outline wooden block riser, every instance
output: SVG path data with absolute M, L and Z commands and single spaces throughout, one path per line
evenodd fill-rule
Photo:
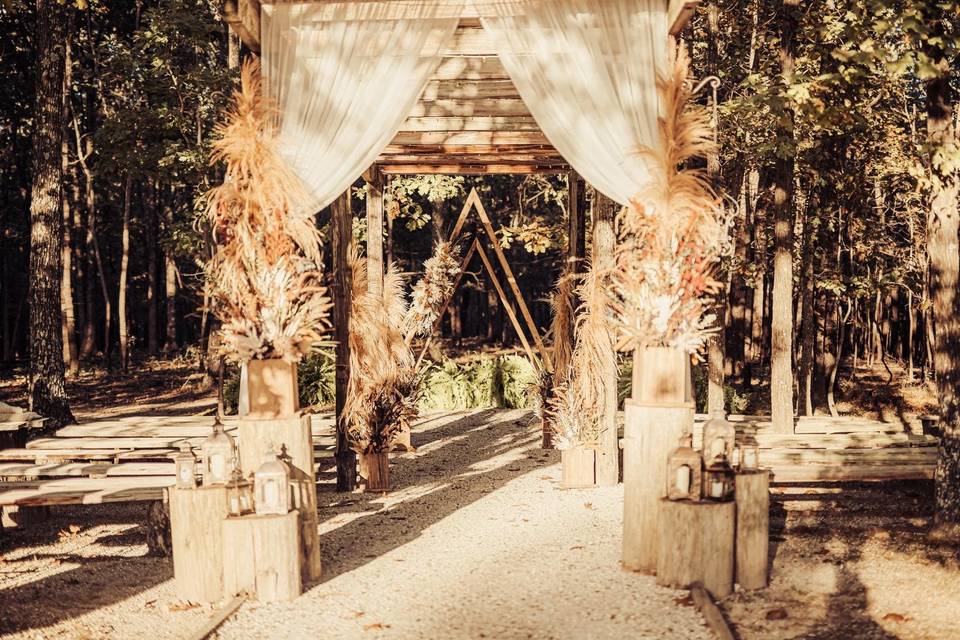
M 744 589 L 759 589 L 767 586 L 769 539 L 769 475 L 766 471 L 746 474 L 737 474 L 735 481 L 736 521 L 736 582 Z
M 220 486 L 183 490 L 171 487 L 168 492 L 175 581 L 177 597 L 186 602 L 211 603 L 219 601 L 223 596 L 223 541 L 222 522 L 226 517 L 226 489 Z

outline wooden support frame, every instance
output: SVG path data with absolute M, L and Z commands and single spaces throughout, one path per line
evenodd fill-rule
M 603 428 L 601 432 L 596 464 L 597 483 L 601 486 L 616 486 L 620 479 L 620 459 L 616 417 L 618 406 L 618 384 L 619 372 L 615 360 L 611 367 L 604 371 L 602 384 L 603 388 L 604 404 L 602 419 Z M 616 207 L 616 203 L 607 197 L 597 192 L 593 200 L 593 207 L 591 259 L 596 268 L 603 269 L 614 266 L 615 258 L 616 234 L 614 221 Z
M 366 213 L 367 231 L 366 254 L 368 278 L 368 290 L 372 293 L 380 295 L 383 289 L 385 267 L 383 251 L 384 181 L 382 172 L 375 166 L 370 170 L 367 182 L 366 199 Z
M 352 237 L 352 216 L 349 189 L 331 204 L 331 238 L 332 242 L 334 310 L 333 314 L 334 332 L 336 344 L 335 387 L 336 443 L 337 491 L 352 491 L 357 487 L 356 454 L 350 445 L 348 427 L 344 413 L 350 376 L 350 353 L 349 336 L 352 299 L 352 270 L 350 264 Z

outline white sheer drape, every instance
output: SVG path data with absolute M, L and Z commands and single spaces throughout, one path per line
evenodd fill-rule
M 439 60 L 439 51 L 454 33 L 464 2 L 456 0 L 393 0 L 389 1 L 263 4 L 261 25 L 262 65 L 268 91 L 279 104 L 280 152 L 310 189 L 319 208 L 326 206 L 347 189 L 386 147 L 410 112 Z
M 659 148 L 656 72 L 667 62 L 667 38 L 666 0 L 473 0 L 485 30 L 492 35 L 502 63 L 544 134 L 576 171 L 601 192 L 623 205 L 649 176 L 644 162 L 635 152 L 641 146 Z

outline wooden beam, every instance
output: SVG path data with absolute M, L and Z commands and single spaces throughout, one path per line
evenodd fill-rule
M 600 441 L 596 459 L 597 484 L 601 486 L 616 486 L 620 480 L 619 447 L 616 418 L 618 406 L 618 369 L 614 360 L 612 366 L 604 370 L 602 384 L 604 403 Z M 593 201 L 593 216 L 591 256 L 593 268 L 606 269 L 613 266 L 616 237 L 614 226 L 615 202 L 597 192 Z
M 402 155 L 385 154 L 380 157 L 379 162 L 393 164 L 419 164 L 434 165 L 451 164 L 474 165 L 494 164 L 501 165 L 523 165 L 564 168 L 568 166 L 567 162 L 560 156 L 549 156 L 534 154 L 506 154 L 490 153 L 468 154 L 433 154 L 428 152 L 422 153 L 415 152 Z
M 417 154 L 460 155 L 495 154 L 499 156 L 511 154 L 525 154 L 560 157 L 559 153 L 550 145 L 536 144 L 498 144 L 494 145 L 484 144 L 448 144 L 444 143 L 432 144 L 401 144 L 394 141 L 385 148 L 384 154 Z
M 431 101 L 421 101 L 416 104 L 409 115 L 411 117 L 487 117 L 491 116 L 504 117 L 532 117 L 525 103 L 519 98 L 483 98 L 469 99 L 445 98 Z
M 484 57 L 465 57 L 459 56 L 443 58 L 437 69 L 430 80 L 509 80 L 509 76 L 499 59 L 496 55 Z
M 493 132 L 540 131 L 539 127 L 533 117 L 512 117 L 490 116 L 478 117 L 409 117 L 401 125 L 399 132 L 432 132 L 489 131 Z
M 500 80 L 428 81 L 420 97 L 420 101 L 427 102 L 445 99 L 490 99 L 503 98 L 520 99 L 520 95 L 511 79 Z
M 669 0 L 668 11 L 668 16 L 669 34 L 673 36 L 679 35 L 683 30 L 691 18 L 700 2 L 700 0 Z
M 382 294 L 384 277 L 383 234 L 383 177 L 380 169 L 375 166 L 370 169 L 370 178 L 367 184 L 366 199 L 367 245 L 367 252 L 368 290 L 377 295 Z
M 260 0 L 224 0 L 221 9 L 221 13 L 224 20 L 248 49 L 256 53 L 260 53 Z
M 565 166 L 505 165 L 427 164 L 383 164 L 379 166 L 384 174 L 396 175 L 400 174 L 415 175 L 419 174 L 468 175 L 507 174 L 546 174 L 561 173 L 567 170 Z
M 352 235 L 352 218 L 349 190 L 331 204 L 331 211 L 334 309 L 333 320 L 336 344 L 335 389 L 335 410 L 337 429 L 336 449 L 337 491 L 353 491 L 356 486 L 356 454 L 350 445 L 348 426 L 344 412 L 350 375 L 350 354 L 349 335 L 351 315 L 352 273 L 350 262 Z
M 511 304 L 508 300 L 498 277 L 485 251 L 476 238 L 474 243 L 483 264 L 486 269 L 498 295 L 502 305 L 512 324 L 530 361 L 536 365 L 537 361 L 536 355 L 531 348 L 524 331 Z M 526 309 L 523 298 L 517 295 L 517 300 L 522 309 Z M 546 359 L 547 355 L 541 344 L 541 353 Z M 535 339 L 539 340 L 539 336 L 534 330 Z M 513 274 L 508 271 L 508 280 Z M 497 248 L 498 244 L 493 246 Z

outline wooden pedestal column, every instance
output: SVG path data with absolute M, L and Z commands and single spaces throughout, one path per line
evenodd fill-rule
M 561 450 L 562 472 L 562 488 L 591 488 L 597 486 L 596 466 L 597 453 L 595 449 L 586 447 L 576 447 Z
M 211 486 L 192 489 L 179 489 L 172 487 L 167 490 L 169 505 L 175 579 L 177 596 L 184 601 L 198 603 L 218 602 L 223 596 L 223 554 L 222 521 L 227 515 L 225 486 Z
M 301 581 L 300 560 L 298 556 L 299 538 L 298 514 L 293 511 L 285 515 L 254 515 L 235 518 L 226 518 L 223 522 L 223 545 L 225 562 L 223 570 L 224 592 L 231 597 L 245 592 L 255 594 L 259 602 L 289 601 L 301 594 Z
M 284 419 L 254 420 L 244 418 L 239 421 L 239 450 L 241 467 L 245 477 L 254 472 L 262 462 L 264 453 L 269 450 L 284 452 L 290 458 L 292 478 L 300 484 L 298 503 L 301 530 L 300 537 L 302 582 L 307 583 L 319 580 L 321 573 L 321 559 L 320 554 L 314 466 L 310 415 L 303 415 Z
M 759 589 L 767 586 L 768 572 L 769 521 L 769 471 L 762 471 L 738 473 L 735 480 L 736 512 L 736 582 L 744 589 Z
M 708 502 L 674 501 L 663 499 L 659 502 L 661 534 L 656 546 L 656 579 L 658 584 L 674 588 L 688 588 L 698 581 L 716 598 L 722 598 L 732 593 L 734 581 L 734 535 L 736 507 L 734 502 Z
M 624 513 L 622 565 L 627 569 L 651 573 L 655 571 L 657 555 L 659 499 L 665 496 L 667 459 L 683 432 L 692 431 L 694 418 L 689 355 L 680 349 L 653 347 L 636 350 L 634 356 L 632 386 L 632 397 L 625 402 L 625 418 L 623 448 Z
M 625 405 L 625 436 L 623 440 L 624 474 L 623 566 L 631 570 L 653 573 L 656 567 L 657 541 L 660 535 L 658 501 L 665 496 L 668 453 L 676 447 L 682 433 L 691 428 L 694 418 L 694 408 L 687 404 L 653 406 L 639 404 L 628 398 Z

